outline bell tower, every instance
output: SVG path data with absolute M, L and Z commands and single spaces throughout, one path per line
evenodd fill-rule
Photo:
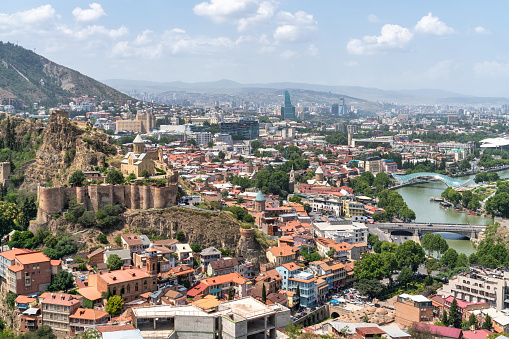
M 153 276 L 157 275 L 158 271 L 157 264 L 158 259 L 157 254 L 157 249 L 154 248 L 153 244 L 150 244 L 149 248 L 145 250 L 146 254 L 146 271 L 148 275 Z
M 141 135 L 137 135 L 133 142 L 133 151 L 134 153 L 139 154 L 144 153 L 145 149 L 145 143 L 141 137 L 139 136 Z

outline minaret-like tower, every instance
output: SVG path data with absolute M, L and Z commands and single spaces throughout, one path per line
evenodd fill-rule
M 153 276 L 157 275 L 158 271 L 157 264 L 158 259 L 157 254 L 157 249 L 155 249 L 153 244 L 150 244 L 149 248 L 145 250 L 146 254 L 146 271 L 148 275 Z
M 252 174 L 254 171 L 253 164 L 251 160 L 250 160 L 247 165 L 247 173 Z

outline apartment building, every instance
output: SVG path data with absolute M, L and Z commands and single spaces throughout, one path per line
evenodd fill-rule
M 503 268 L 492 269 L 476 266 L 472 266 L 469 272 L 462 273 L 451 279 L 442 288 L 438 293 L 445 295 L 450 295 L 456 298 L 465 300 L 465 301 L 474 303 L 479 302 L 484 302 L 500 311 L 509 308 L 509 271 Z
M 42 313 L 42 317 L 43 325 L 47 325 L 51 327 L 53 331 L 62 336 L 72 336 L 69 318 L 76 310 L 82 306 L 83 301 L 83 297 L 64 293 L 45 293 L 39 297 Z
M 31 250 L 27 249 L 18 249 L 16 248 L 11 250 L 3 252 L 0 252 L 0 278 L 1 278 L 7 281 L 8 277 L 7 267 L 11 266 L 15 264 L 15 256 L 18 254 L 24 253 L 28 253 L 32 252 Z
M 52 280 L 52 276 L 57 274 L 61 267 L 61 260 L 52 260 L 41 252 L 39 251 L 31 251 L 26 253 L 20 253 L 14 256 L 14 264 L 6 268 L 8 279 L 9 291 L 18 294 L 23 294 L 27 295 L 46 291 Z
M 304 307 L 309 307 L 313 305 L 317 302 L 317 293 L 316 288 L 317 278 L 312 273 L 300 271 L 288 279 L 288 290 L 292 292 L 297 292 L 297 289 L 299 289 L 300 295 L 300 305 Z
M 427 322 L 433 320 L 433 310 L 434 308 L 431 300 L 421 295 L 416 295 L 402 294 L 398 296 L 395 306 L 396 315 L 395 320 L 399 323 L 405 326 L 409 326 L 416 322 Z
M 314 235 L 318 237 L 330 238 L 336 240 L 341 239 L 344 241 L 352 244 L 357 243 L 367 243 L 367 241 L 369 234 L 368 228 L 365 224 L 357 222 L 349 222 L 342 220 L 344 221 L 313 222 L 314 230 Z
M 208 295 L 212 295 L 220 298 L 227 297 L 231 293 L 241 298 L 249 296 L 252 288 L 252 282 L 243 277 L 238 273 L 232 273 L 210 278 L 202 279 L 199 284 L 188 291 L 187 296 L 193 298 L 199 295 L 205 296 Z
M 142 331 L 156 332 L 160 326 L 162 331 L 173 330 L 176 337 L 193 338 L 216 338 L 220 339 L 237 338 L 259 338 L 276 339 L 276 328 L 285 328 L 290 322 L 290 310 L 280 304 L 266 305 L 251 297 L 221 303 L 215 308 L 207 311 L 195 305 L 176 306 L 162 305 L 132 308 L 132 315 L 134 326 Z
M 222 259 L 209 263 L 209 264 L 207 268 L 207 275 L 210 276 L 217 276 L 231 273 L 238 272 L 239 268 L 239 263 L 237 259 Z
M 345 261 L 349 259 L 354 260 L 360 260 L 362 254 L 367 252 L 368 248 L 366 243 L 347 244 L 346 242 L 339 244 L 332 239 L 325 238 L 319 237 L 315 241 L 317 248 L 319 254 L 326 257 L 329 257 L 336 260 Z
M 365 215 L 365 211 L 364 204 L 362 203 L 350 200 L 342 200 L 342 212 L 345 217 L 350 218 L 356 216 L 363 216 Z
M 209 263 L 216 261 L 220 259 L 222 255 L 222 253 L 214 247 L 210 247 L 201 251 L 200 256 L 200 261 L 204 268 L 208 267 Z
M 362 158 L 358 159 L 358 167 L 364 169 L 364 171 L 368 171 L 372 173 L 375 175 L 380 172 L 384 172 L 384 167 L 383 160 L 379 157 L 364 157 L 366 158 Z

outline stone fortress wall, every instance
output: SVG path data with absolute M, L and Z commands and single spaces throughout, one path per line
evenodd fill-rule
M 49 221 L 53 214 L 57 214 L 62 212 L 68 208 L 69 202 L 72 198 L 76 198 L 77 202 L 84 205 L 86 210 L 95 212 L 99 209 L 107 205 L 124 204 L 129 209 L 140 209 L 163 208 L 172 206 L 176 204 L 178 185 L 175 183 L 171 183 L 167 186 L 162 187 L 148 186 L 126 185 L 106 185 L 82 187 L 59 187 L 53 188 L 39 187 L 38 192 L 38 198 L 39 204 L 36 222 L 41 223 Z

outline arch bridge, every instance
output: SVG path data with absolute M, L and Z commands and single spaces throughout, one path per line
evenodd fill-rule
M 458 234 L 466 237 L 470 239 L 477 239 L 480 234 L 484 232 L 486 226 L 482 225 L 456 224 L 436 224 L 414 223 L 382 223 L 376 225 L 377 228 L 388 233 L 405 231 L 417 236 L 421 236 L 427 233 L 448 232 Z
M 421 181 L 437 180 L 441 181 L 449 187 L 456 188 L 466 186 L 470 184 L 474 179 L 464 180 L 458 179 L 447 176 L 441 174 L 429 172 L 418 172 L 420 173 L 415 173 L 404 175 L 392 174 L 393 177 L 397 185 L 404 185 L 414 183 Z

